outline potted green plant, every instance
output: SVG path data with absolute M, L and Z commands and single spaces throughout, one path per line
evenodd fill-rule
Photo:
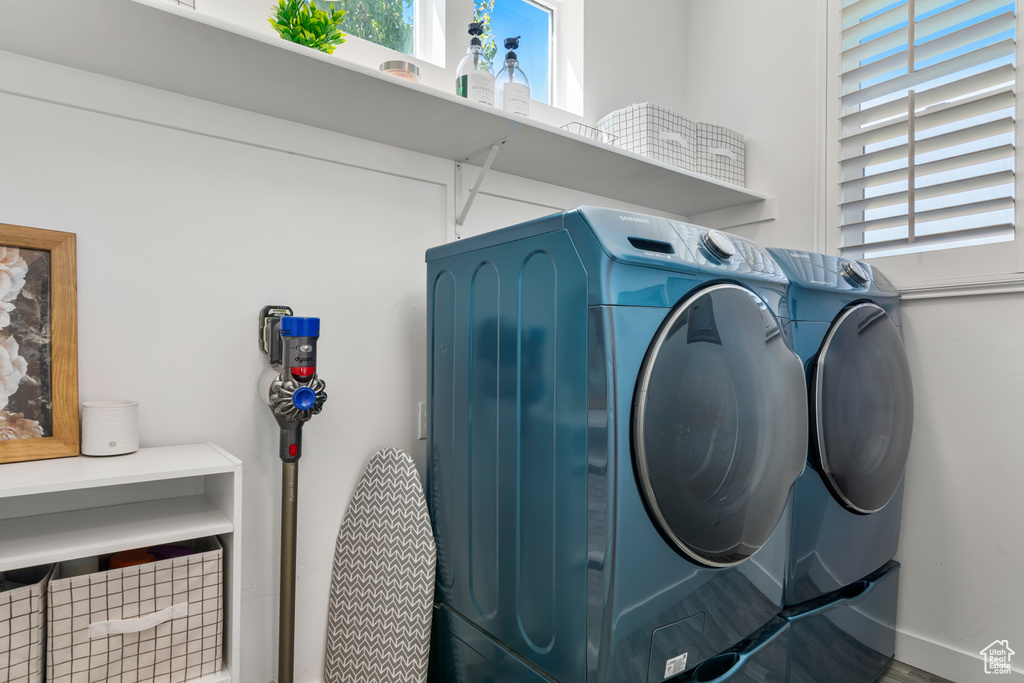
M 279 0 L 278 4 L 273 10 L 273 14 L 268 20 L 283 39 L 332 54 L 336 46 L 344 42 L 345 33 L 341 32 L 340 27 L 345 15 L 345 10 L 333 10 L 329 12 L 316 6 L 305 0 Z

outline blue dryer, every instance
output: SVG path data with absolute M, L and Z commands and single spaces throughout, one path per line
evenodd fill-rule
M 902 340 L 898 292 L 877 268 L 853 260 L 796 250 L 768 249 L 791 281 L 782 314 L 791 320 L 793 346 L 805 364 L 810 410 L 808 466 L 794 487 L 793 532 L 785 585 L 786 615 L 792 619 L 793 680 L 858 682 L 873 680 L 893 656 L 898 563 L 892 562 L 899 540 L 905 470 L 913 424 L 913 392 L 908 360 Z M 850 662 L 836 656 L 839 651 L 849 656 Z
M 428 495 L 438 548 L 437 590 L 430 679 L 445 683 L 556 681 L 560 683 L 653 683 L 692 673 L 705 662 L 755 671 L 786 645 L 788 623 L 757 639 L 779 612 L 788 546 L 790 489 L 804 465 L 807 427 L 806 390 L 801 363 L 787 344 L 788 330 L 776 315 L 788 282 L 767 252 L 748 241 L 663 218 L 585 207 L 428 250 Z M 785 666 L 773 666 L 767 681 L 785 680 Z

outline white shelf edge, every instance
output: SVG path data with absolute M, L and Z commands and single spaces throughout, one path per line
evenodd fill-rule
M 535 120 L 516 117 L 463 100 L 450 93 L 407 82 L 280 39 L 233 25 L 162 0 L 47 0 L 7 0 L 0 10 L 0 49 L 118 79 L 458 162 L 504 138 L 513 138 L 495 161 L 494 170 L 681 215 L 696 215 L 765 200 L 768 196 L 574 135 Z
M 230 683 L 234 680 L 230 670 L 225 668 L 219 672 L 198 678 L 199 679 L 193 679 L 188 683 Z
M 775 220 L 777 213 L 777 199 L 768 197 L 765 201 L 754 204 L 746 204 L 725 208 L 702 214 L 692 215 L 687 218 L 692 222 L 705 227 L 726 230 L 767 221 Z
M 5 521 L 0 529 L 0 571 L 65 561 L 71 559 L 105 554 L 123 550 L 233 532 L 234 528 L 230 520 L 204 496 L 197 495 L 18 518 Z
M 5 498 L 171 479 L 203 476 L 235 472 L 240 465 L 239 461 L 213 443 L 141 448 L 137 452 L 121 456 L 99 457 L 82 456 L 24 462 L 0 464 L 0 498 Z
M 205 442 L 204 445 L 212 449 L 221 455 L 227 461 L 232 464 L 232 470 L 240 472 L 243 465 L 241 460 L 214 442 Z

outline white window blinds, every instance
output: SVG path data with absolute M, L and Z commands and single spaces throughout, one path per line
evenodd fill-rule
M 1016 0 L 844 0 L 842 14 L 840 171 L 841 250 L 854 258 L 885 256 L 1013 240 L 1014 231 Z

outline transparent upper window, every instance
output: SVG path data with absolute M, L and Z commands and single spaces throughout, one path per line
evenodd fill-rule
M 315 5 L 327 10 L 342 10 L 346 12 L 342 28 L 348 34 L 409 55 L 413 55 L 414 47 L 414 35 L 415 9 L 413 0 L 340 0 L 334 1 L 314 0 Z
M 485 23 L 485 34 L 484 45 L 485 51 L 497 70 L 503 62 L 506 52 L 503 47 L 504 40 L 509 37 L 520 37 L 520 46 L 516 52 L 522 69 L 530 82 L 531 99 L 548 104 L 552 102 L 552 78 L 554 31 L 555 16 L 553 8 L 530 0 L 477 0 L 475 4 L 476 19 Z

